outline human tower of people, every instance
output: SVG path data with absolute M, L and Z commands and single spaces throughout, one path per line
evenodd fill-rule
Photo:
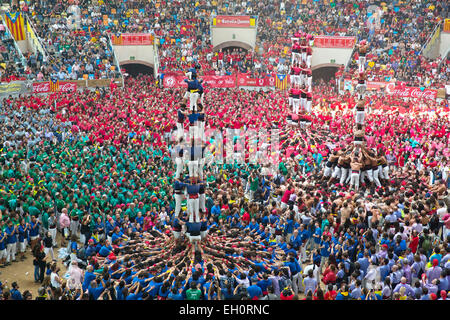
M 289 106 L 292 107 L 292 115 L 288 115 L 288 121 L 294 125 L 298 124 L 303 127 L 306 125 L 311 124 L 312 100 L 312 72 L 311 68 L 312 56 L 312 47 L 314 43 L 314 36 L 305 32 L 297 31 L 291 39 L 292 41 L 290 75 Z
M 365 123 L 367 78 L 365 70 L 366 58 L 365 58 L 368 46 L 366 41 L 362 40 L 358 46 L 359 53 L 358 68 L 358 83 L 356 87 L 358 101 L 355 103 L 354 112 L 353 141 L 346 146 L 340 149 L 335 149 L 330 156 L 323 171 L 323 177 L 332 181 L 337 181 L 341 185 L 349 185 L 353 190 L 358 191 L 361 183 L 365 182 L 366 178 L 368 183 L 374 185 L 377 189 L 382 186 L 380 180 L 385 181 L 389 180 L 389 169 L 385 154 L 383 149 L 369 148 L 367 146 L 365 136 L 366 128 Z

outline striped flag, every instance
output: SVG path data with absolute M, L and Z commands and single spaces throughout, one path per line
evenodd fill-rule
M 59 80 L 55 79 L 51 79 L 50 82 L 50 86 L 51 92 L 55 92 L 59 91 Z
M 23 15 L 19 12 L 12 13 L 8 12 L 6 12 L 5 16 L 5 20 L 6 24 L 15 40 L 17 41 L 26 40 L 25 26 L 24 21 Z
M 288 75 L 282 74 L 276 74 L 275 81 L 275 87 L 281 90 L 286 90 L 288 87 L 288 83 L 289 79 Z

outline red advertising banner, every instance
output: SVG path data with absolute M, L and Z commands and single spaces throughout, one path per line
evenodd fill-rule
M 391 83 L 386 86 L 386 93 L 402 98 L 415 98 L 432 99 L 436 99 L 438 94 L 438 90 L 434 89 L 430 89 L 415 87 L 397 86 L 393 83 Z
M 204 87 L 219 88 L 229 88 L 236 87 L 236 76 L 201 76 L 205 84 Z M 183 80 L 187 78 L 183 75 L 169 74 L 164 76 L 163 84 L 165 88 L 174 88 L 187 87 L 187 83 Z
M 113 45 L 153 45 L 153 41 L 154 39 L 152 35 L 147 33 L 125 33 L 118 36 L 111 34 L 111 40 Z
M 314 39 L 314 47 L 321 48 L 353 48 L 356 42 L 356 38 L 355 37 L 345 36 L 315 36 Z
M 77 89 L 77 82 L 59 81 L 57 86 L 53 85 L 52 87 L 50 81 L 46 81 L 48 82 L 35 82 L 31 85 L 33 85 L 33 93 L 46 93 L 58 91 L 61 92 L 65 92 L 76 91 Z
M 378 90 L 385 89 L 390 83 L 391 82 L 373 81 L 367 81 L 366 83 L 368 91 L 369 90 Z M 347 81 L 351 81 L 354 88 L 358 84 L 357 80 L 353 79 L 344 79 Z
M 216 16 L 213 20 L 213 26 L 218 27 L 255 27 L 255 19 L 250 16 Z
M 275 86 L 275 78 L 274 76 L 261 78 L 251 78 L 249 77 L 245 74 L 238 74 L 237 77 L 237 85 L 240 86 L 262 87 L 271 86 Z
M 202 79 L 207 83 L 207 87 L 218 88 L 229 88 L 236 87 L 236 77 L 234 76 L 203 76 Z

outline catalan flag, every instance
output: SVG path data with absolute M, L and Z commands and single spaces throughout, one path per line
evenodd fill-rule
M 288 87 L 288 83 L 289 79 L 288 75 L 282 74 L 276 74 L 275 81 L 275 87 L 281 90 L 286 90 Z
M 51 79 L 50 82 L 50 86 L 51 92 L 55 92 L 59 91 L 59 80 L 55 79 Z
M 24 20 L 23 15 L 19 12 L 12 13 L 10 12 L 6 12 L 5 16 L 5 20 L 6 24 L 15 40 L 17 41 L 26 40 L 26 36 Z

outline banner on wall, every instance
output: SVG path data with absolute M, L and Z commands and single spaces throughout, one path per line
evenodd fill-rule
M 314 39 L 314 47 L 321 48 L 353 48 L 356 42 L 356 38 L 355 37 L 345 36 L 315 36 Z
M 256 19 L 250 16 L 230 16 L 220 15 L 213 18 L 212 25 L 216 27 L 255 27 L 256 23 Z
M 44 82 L 35 82 L 32 84 L 33 88 L 32 93 L 46 93 L 58 91 L 59 92 L 65 92 L 76 91 L 77 89 L 77 82 L 63 81 L 59 81 L 56 86 L 56 84 L 51 82 L 52 81 L 48 81 Z
M 18 82 L 14 82 L 4 83 L 0 84 L 0 97 L 3 97 L 11 95 L 22 94 L 31 92 L 31 86 L 25 81 L 16 81 Z
M 274 74 L 261 78 L 252 78 L 245 74 L 236 74 L 238 75 L 220 76 L 203 75 L 199 77 L 206 83 L 205 87 L 220 88 L 245 87 L 276 87 L 280 89 L 286 89 L 289 79 L 289 75 L 282 75 Z M 164 75 L 163 84 L 164 88 L 174 88 L 187 87 L 187 83 L 183 80 L 187 77 L 181 72 L 169 72 Z
M 153 35 L 146 33 L 124 33 L 118 36 L 113 34 L 111 34 L 111 41 L 113 45 L 153 45 L 153 41 L 154 39 Z
M 400 98 L 416 98 L 431 99 L 435 100 L 438 94 L 438 90 L 434 89 L 422 88 L 416 87 L 396 86 L 395 83 L 389 83 L 386 87 L 386 93 L 387 93 Z
M 229 88 L 236 87 L 236 76 L 201 76 L 201 80 L 202 78 L 205 84 L 206 83 L 205 87 L 218 88 Z M 187 87 L 187 83 L 183 81 L 187 77 L 183 75 L 173 74 L 166 74 L 163 80 L 163 84 L 165 88 L 174 88 Z
M 240 86 L 261 87 L 274 87 L 275 85 L 275 78 L 274 76 L 261 78 L 251 78 L 245 74 L 238 74 L 237 77 L 237 85 Z

